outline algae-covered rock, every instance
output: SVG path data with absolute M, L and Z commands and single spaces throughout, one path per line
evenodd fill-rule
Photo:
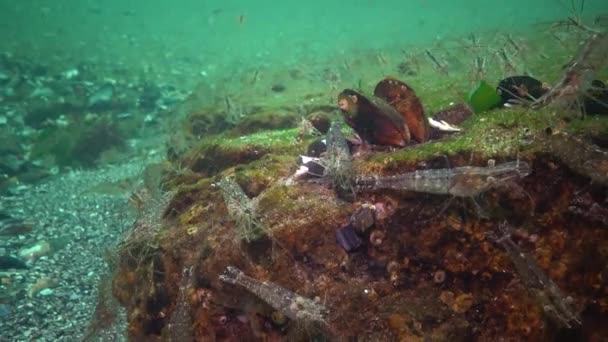
M 264 130 L 278 130 L 296 127 L 300 119 L 300 115 L 293 112 L 282 110 L 266 110 L 264 111 L 249 114 L 239 121 L 236 127 L 231 131 L 232 135 L 238 135 L 249 134 Z
M 235 165 L 248 163 L 257 160 L 270 153 L 277 154 L 291 154 L 295 157 L 300 152 L 304 150 L 304 145 L 296 142 L 295 137 L 297 133 L 296 129 L 289 130 L 269 131 L 264 131 L 249 135 L 238 137 L 228 137 L 224 135 L 213 136 L 202 140 L 197 146 L 193 148 L 184 155 L 181 162 L 183 165 L 194 171 L 207 175 L 212 175 L 217 173 L 224 169 Z
M 122 127 L 112 120 L 107 118 L 99 118 L 89 122 L 83 122 L 77 123 L 67 126 L 58 126 L 46 128 L 35 139 L 32 151 L 32 157 L 37 158 L 44 158 L 53 157 L 57 166 L 71 166 L 90 167 L 95 165 L 102 153 L 113 148 L 123 148 L 125 144 L 126 135 Z

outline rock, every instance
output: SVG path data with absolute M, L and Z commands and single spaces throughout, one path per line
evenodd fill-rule
M 44 296 L 49 296 L 53 294 L 55 292 L 51 289 L 47 288 L 42 290 L 39 292 L 39 295 Z
M 11 316 L 12 312 L 12 311 L 11 307 L 7 304 L 0 303 L 0 319 L 3 319 L 8 317 Z
M 362 245 L 362 240 L 358 236 L 352 226 L 348 225 L 337 230 L 336 231 L 336 241 L 345 251 L 350 253 L 354 251 Z
M 47 254 L 51 251 L 51 247 L 49 243 L 45 241 L 41 241 L 34 245 L 28 248 L 23 249 L 19 252 L 19 256 L 23 259 L 26 259 L 32 261 L 38 258 Z
M 0 256 L 0 270 L 19 269 L 27 269 L 27 265 L 21 260 L 17 258 L 4 255 L 6 256 Z
M 90 95 L 87 101 L 87 107 L 93 110 L 104 110 L 111 106 L 115 91 L 114 87 L 111 83 L 107 83 L 96 90 Z

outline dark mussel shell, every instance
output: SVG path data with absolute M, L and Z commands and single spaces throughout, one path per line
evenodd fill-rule
M 350 102 L 351 108 L 342 111 L 346 123 L 355 130 L 362 140 L 370 144 L 403 147 L 410 141 L 410 135 L 407 124 L 402 116 L 397 110 L 380 98 L 370 97 L 369 98 L 351 89 L 345 89 L 338 96 L 339 101 L 345 100 Z
M 431 130 L 427 119 L 424 113 L 424 109 L 420 100 L 413 89 L 405 83 L 397 79 L 388 77 L 380 81 L 376 86 L 374 92 L 375 96 L 384 100 L 394 107 L 402 115 L 406 122 L 412 138 L 416 141 L 422 143 L 429 139 Z
M 541 81 L 529 76 L 521 75 L 523 76 L 514 76 L 508 77 L 500 81 L 497 87 L 497 92 L 500 96 L 502 100 L 501 106 L 507 103 L 526 101 L 531 102 L 539 98 L 549 90 Z

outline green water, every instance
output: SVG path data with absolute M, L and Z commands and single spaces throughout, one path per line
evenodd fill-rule
M 575 14 L 592 15 L 608 11 L 608 1 L 586 1 L 581 12 L 579 1 L 575 1 L 576 12 L 572 10 L 570 1 L 560 0 L 494 2 L 477 0 L 447 1 L 434 0 L 386 1 L 252 1 L 201 1 L 185 0 L 173 2 L 155 0 L 109 1 L 80 1 L 74 0 L 52 1 L 12 1 L 4 0 L 0 14 L 0 49 L 27 54 L 36 54 L 41 58 L 82 57 L 97 60 L 131 63 L 169 63 L 192 62 L 204 69 L 221 69 L 232 64 L 261 65 L 283 63 L 301 63 L 352 54 L 359 49 L 377 48 L 400 49 L 415 44 L 422 44 L 475 32 L 502 30 L 517 32 L 542 29 L 529 24 L 545 22 Z

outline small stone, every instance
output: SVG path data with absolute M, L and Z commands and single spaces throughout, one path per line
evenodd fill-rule
M 12 314 L 12 310 L 10 306 L 6 304 L 0 304 L 0 318 L 4 318 L 8 317 Z
M 42 290 L 38 293 L 42 296 L 49 296 L 53 294 L 55 292 L 51 289 L 47 288 Z
M 361 246 L 362 242 L 356 233 L 352 226 L 348 225 L 335 231 L 336 232 L 336 240 L 339 245 L 347 252 L 351 252 L 355 250 Z

